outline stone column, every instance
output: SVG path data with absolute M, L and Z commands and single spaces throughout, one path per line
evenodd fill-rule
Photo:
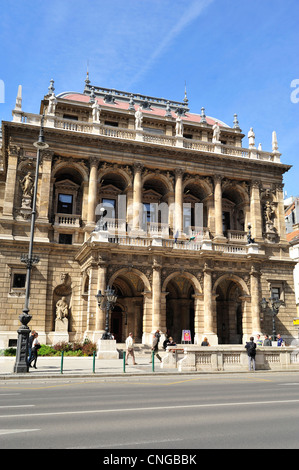
M 215 239 L 221 240 L 225 239 L 224 234 L 223 236 L 222 204 L 222 189 L 221 184 L 222 178 L 220 175 L 216 175 L 215 177 L 214 175 L 214 183 L 215 187 L 214 192 L 214 198 L 215 220 Z
M 174 235 L 178 234 L 178 236 L 181 234 L 183 226 L 183 194 L 182 183 L 183 171 L 180 169 L 176 169 L 175 172 L 175 202 L 174 225 Z
M 260 181 L 253 181 L 251 185 L 251 189 L 250 212 L 250 218 L 249 222 L 251 223 L 252 229 L 252 238 L 257 242 L 262 240 L 262 219 L 261 212 L 260 189 Z
M 144 296 L 143 305 L 143 324 L 142 328 L 143 332 L 142 337 L 142 344 L 147 344 L 151 345 L 152 335 L 151 336 L 152 326 L 152 297 L 151 292 L 145 291 L 147 292 L 143 292 L 143 298 Z
M 97 300 L 95 296 L 97 294 L 98 272 L 98 265 L 93 261 L 88 270 L 89 278 L 88 296 L 87 315 L 87 327 L 85 332 L 84 337 L 94 341 L 94 336 L 96 320 L 97 304 Z
M 195 294 L 192 296 L 194 300 L 194 344 L 201 344 L 201 336 L 200 332 L 202 328 L 202 325 L 200 324 L 202 317 L 202 311 L 201 309 L 204 298 L 203 294 Z
M 88 206 L 87 225 L 94 225 L 96 220 L 95 212 L 97 201 L 97 177 L 98 163 L 98 159 L 96 158 L 90 158 L 90 172 L 89 179 L 88 202 Z
M 250 271 L 251 291 L 251 306 L 252 328 L 252 334 L 261 333 L 260 314 L 260 299 L 259 290 L 260 276 L 260 272 L 253 264 Z
M 97 293 L 100 289 L 103 295 L 104 295 L 107 286 L 106 282 L 107 266 L 106 262 L 99 257 L 98 268 Z M 101 306 L 100 309 L 97 305 L 96 314 L 96 332 L 97 336 L 101 337 L 105 330 L 105 317 L 106 313 L 105 310 Z
M 212 270 L 206 263 L 203 271 L 204 273 L 204 329 L 203 336 L 207 336 L 209 341 L 212 345 L 218 344 L 218 340 L 217 335 L 215 331 L 215 325 L 213 311 L 212 285 Z
M 283 189 L 284 185 L 282 184 L 277 184 L 276 187 L 276 196 L 278 204 L 277 209 L 277 216 L 278 228 L 277 226 L 279 237 L 280 235 L 280 242 L 287 244 L 286 233 L 285 217 L 284 206 Z
M 39 205 L 38 218 L 41 219 L 46 219 L 48 222 L 49 209 L 49 205 L 51 190 L 51 175 L 52 159 L 55 152 L 47 150 L 42 152 L 42 175 L 40 189 Z
M 152 282 L 152 327 L 153 331 L 161 327 L 161 265 L 154 259 L 153 269 Z
M 141 207 L 142 201 L 142 184 L 141 175 L 143 167 L 141 164 L 138 163 L 134 165 L 134 171 L 133 194 L 133 229 L 137 230 L 141 228 L 142 212 L 142 205 Z
M 6 181 L 4 197 L 3 210 L 2 218 L 11 219 L 13 218 L 13 212 L 14 200 L 16 185 L 16 179 L 18 159 L 18 151 L 16 147 L 10 147 L 8 154 L 7 176 Z

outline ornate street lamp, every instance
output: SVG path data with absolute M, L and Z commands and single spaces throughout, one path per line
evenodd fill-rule
M 269 302 L 267 301 L 264 297 L 260 303 L 262 309 L 265 313 L 269 309 L 272 315 L 272 335 L 274 342 L 276 339 L 276 330 L 275 319 L 279 312 L 280 306 L 284 304 L 284 302 L 277 298 L 272 296 L 273 297 L 269 298 Z M 271 306 L 268 305 L 270 301 Z
M 106 309 L 106 320 L 105 331 L 103 334 L 102 339 L 104 340 L 108 340 L 112 339 L 112 335 L 109 331 L 109 312 L 111 308 L 113 308 L 117 300 L 117 296 L 115 293 L 114 289 L 112 289 L 109 285 L 106 290 L 104 296 L 101 291 L 100 289 L 97 294 L 95 296 L 97 299 L 99 309 L 100 308 L 102 304 Z
M 33 254 L 33 246 L 36 212 L 36 206 L 40 157 L 41 151 L 49 147 L 45 142 L 43 131 L 43 126 L 44 116 L 42 116 L 39 136 L 38 141 L 33 144 L 37 149 L 37 153 L 33 199 L 32 204 L 31 221 L 30 238 L 28 255 L 21 255 L 21 262 L 25 263 L 27 267 L 26 276 L 26 281 L 25 302 L 22 314 L 18 317 L 22 325 L 18 331 L 18 338 L 16 356 L 16 361 L 14 367 L 14 373 L 25 373 L 29 372 L 28 355 L 28 347 L 30 328 L 27 326 L 32 317 L 29 313 L 30 285 L 31 283 L 31 272 L 33 264 L 37 264 L 39 261 L 39 257 Z

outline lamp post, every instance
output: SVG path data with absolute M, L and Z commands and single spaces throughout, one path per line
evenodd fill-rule
M 106 317 L 105 332 L 103 333 L 102 340 L 108 340 L 112 339 L 112 335 L 109 331 L 109 314 L 110 308 L 113 308 L 117 300 L 117 296 L 115 293 L 114 289 L 112 289 L 109 285 L 105 291 L 105 295 L 104 293 L 103 295 L 100 289 L 95 297 L 97 298 L 98 306 L 100 309 L 101 305 L 105 306 L 106 310 Z
M 273 339 L 275 342 L 276 338 L 276 330 L 275 319 L 279 312 L 280 306 L 284 304 L 281 300 L 276 297 L 271 296 L 273 297 L 269 298 L 269 303 L 264 297 L 260 303 L 262 310 L 265 312 L 269 309 L 272 315 L 272 333 Z
M 20 322 L 22 324 L 18 331 L 18 338 L 16 356 L 16 361 L 14 367 L 14 373 L 25 373 L 29 371 L 28 356 L 28 346 L 30 329 L 29 329 L 28 324 L 32 317 L 29 313 L 30 287 L 31 281 L 31 275 L 32 265 L 39 263 L 39 257 L 33 254 L 33 247 L 36 212 L 36 201 L 37 197 L 38 181 L 40 158 L 41 151 L 49 147 L 45 142 L 43 131 L 43 126 L 44 116 L 42 116 L 39 136 L 38 141 L 33 144 L 37 149 L 37 153 L 33 199 L 32 204 L 31 221 L 30 238 L 28 255 L 21 255 L 21 261 L 26 264 L 27 268 L 26 273 L 26 280 L 25 301 L 22 313 L 19 317 Z

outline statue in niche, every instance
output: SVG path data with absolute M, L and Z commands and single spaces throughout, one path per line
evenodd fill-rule
M 92 114 L 93 122 L 99 122 L 100 120 L 100 115 L 101 111 L 100 107 L 97 102 L 98 101 L 95 101 L 92 106 Z
M 68 317 L 68 305 L 66 301 L 66 297 L 63 296 L 60 300 L 57 301 L 56 306 L 56 320 L 60 320 L 63 321 L 63 319 Z
M 177 115 L 176 122 L 176 136 L 182 137 L 183 135 L 183 124 L 182 119 L 180 115 Z
M 220 128 L 218 123 L 217 120 L 213 126 L 213 143 L 217 143 L 220 142 Z
M 49 98 L 48 113 L 49 115 L 54 115 L 55 113 L 57 101 L 55 96 L 53 92 Z
M 142 129 L 142 124 L 143 116 L 141 108 L 139 107 L 135 114 L 135 125 L 136 129 Z
M 25 197 L 32 198 L 33 190 L 33 180 L 29 171 L 25 176 L 21 182 L 22 189 L 23 191 L 23 197 Z
M 265 205 L 264 211 L 266 224 L 268 223 L 272 223 L 272 219 L 274 214 L 275 214 L 275 211 L 273 210 L 269 201 L 267 201 Z

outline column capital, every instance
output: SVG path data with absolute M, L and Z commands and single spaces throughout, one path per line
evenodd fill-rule
M 89 160 L 90 166 L 98 166 L 99 162 L 99 158 L 94 156 L 90 156 L 92 157 L 89 157 Z
M 183 176 L 184 172 L 181 168 L 176 168 L 174 171 L 176 179 L 177 178 L 179 178 Z
M 213 177 L 215 185 L 217 183 L 221 183 L 223 179 L 223 176 L 218 174 L 214 175 Z
M 143 171 L 144 165 L 142 163 L 138 162 L 134 162 L 133 166 L 134 170 L 134 174 L 139 173 L 141 173 Z

